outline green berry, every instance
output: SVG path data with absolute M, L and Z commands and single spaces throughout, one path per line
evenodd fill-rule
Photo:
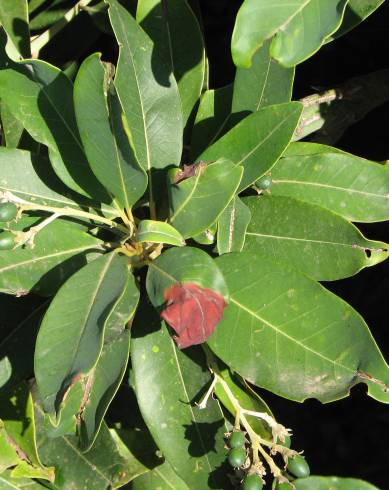
M 246 477 L 241 488 L 243 489 L 241 490 L 262 490 L 263 486 L 263 484 L 262 480 L 258 475 L 252 474 Z
M 245 436 L 243 432 L 237 431 L 233 432 L 231 436 L 230 435 L 229 444 L 230 448 L 239 448 L 237 447 L 244 448 L 245 446 Z
M 288 483 L 278 483 L 277 488 L 276 486 L 276 490 L 292 490 L 293 487 Z
M 294 476 L 298 478 L 305 478 L 309 476 L 310 474 L 310 469 L 308 464 L 305 459 L 305 458 L 300 455 L 296 455 L 293 459 L 289 459 L 287 467 L 288 471 Z
M 246 453 L 245 449 L 241 448 L 232 448 L 228 455 L 228 461 L 232 467 L 237 468 L 243 465 L 246 459 Z
M 291 440 L 290 436 L 286 435 L 285 438 L 284 442 L 278 441 L 277 442 L 278 444 L 287 448 L 290 448 L 291 444 Z
M 12 220 L 16 217 L 18 209 L 16 205 L 14 203 L 8 202 L 3 202 L 5 203 L 0 203 L 0 222 L 8 222 Z
M 0 233 L 0 250 L 9 250 L 13 248 L 15 244 L 15 238 L 14 234 L 8 231 L 4 231 Z
M 272 177 L 269 175 L 265 175 L 256 181 L 255 186 L 256 184 L 256 187 L 262 190 L 266 190 L 270 188 L 272 184 Z

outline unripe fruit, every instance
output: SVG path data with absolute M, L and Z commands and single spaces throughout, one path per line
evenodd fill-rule
M 232 433 L 229 440 L 229 444 L 230 448 L 237 448 L 239 447 L 244 448 L 245 444 L 245 436 L 243 432 L 237 431 Z
M 255 182 L 256 187 L 262 190 L 266 190 L 270 188 L 272 184 L 272 178 L 270 175 L 266 175 L 262 177 Z
M 243 489 L 241 490 L 262 490 L 263 486 L 263 484 L 262 480 L 258 475 L 252 474 L 246 477 L 241 488 Z
M 291 444 L 291 440 L 290 436 L 286 435 L 285 438 L 284 442 L 278 441 L 277 442 L 278 444 L 287 448 L 290 448 Z
M 14 203 L 8 202 L 2 202 L 4 203 L 0 203 L 0 222 L 8 222 L 12 220 L 16 217 L 18 208 L 17 207 Z
M 309 476 L 310 474 L 310 470 L 309 466 L 304 457 L 298 455 L 293 458 L 294 459 L 289 459 L 287 467 L 287 470 L 294 476 L 298 478 L 305 478 Z
M 228 455 L 228 461 L 232 467 L 237 468 L 243 465 L 246 459 L 246 453 L 245 449 L 241 448 L 232 448 Z
M 277 488 L 276 486 L 276 490 L 291 490 L 293 489 L 292 485 L 291 485 L 288 483 L 278 483 Z
M 14 234 L 8 231 L 4 231 L 0 233 L 0 250 L 8 250 L 12 249 L 15 245 L 15 238 Z

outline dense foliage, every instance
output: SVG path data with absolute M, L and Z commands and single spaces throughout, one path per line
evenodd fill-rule
M 333 91 L 292 102 L 294 67 L 361 22 L 382 4 L 383 0 L 244 0 L 238 13 L 231 42 L 231 55 L 237 68 L 233 84 L 215 89 L 209 86 L 209 65 L 203 40 L 201 8 L 195 0 L 82 1 L 60 0 L 2 0 L 0 7 L 0 114 L 1 120 L 0 179 L 0 300 L 4 316 L 0 329 L 0 488 L 103 489 L 126 487 L 134 490 L 187 489 L 374 490 L 373 485 L 350 478 L 310 476 L 309 457 L 293 446 L 292 431 L 277 420 L 256 390 L 257 386 L 299 403 L 311 397 L 327 403 L 346 397 L 354 385 L 364 383 L 371 398 L 389 404 L 389 368 L 366 323 L 352 307 L 320 284 L 352 276 L 387 259 L 388 244 L 365 237 L 353 223 L 383 222 L 389 218 L 389 167 L 304 138 L 324 127 L 331 134 Z M 94 53 L 93 45 L 101 35 L 110 41 L 119 55 Z

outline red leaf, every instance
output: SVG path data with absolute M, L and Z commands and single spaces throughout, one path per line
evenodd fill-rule
M 213 332 L 216 326 L 221 320 L 226 304 L 223 296 L 214 291 L 192 283 L 185 283 L 174 285 L 165 290 L 164 295 L 166 302 L 166 308 L 162 311 L 161 316 L 175 331 L 178 335 L 173 337 L 180 349 L 205 342 Z

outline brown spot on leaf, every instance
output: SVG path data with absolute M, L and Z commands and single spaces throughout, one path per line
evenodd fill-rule
M 226 304 L 222 295 L 214 291 L 192 283 L 175 284 L 164 291 L 164 295 L 166 302 L 166 308 L 162 311 L 161 316 L 175 331 L 178 335 L 174 335 L 174 339 L 180 349 L 205 342 L 213 332 L 216 326 L 221 320 Z

